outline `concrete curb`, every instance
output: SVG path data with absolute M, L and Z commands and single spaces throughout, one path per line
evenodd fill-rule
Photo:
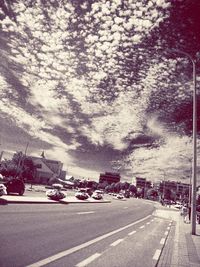
M 79 200 L 74 197 L 66 197 L 66 198 L 59 201 L 52 200 L 47 198 L 39 197 L 33 197 L 17 196 L 8 195 L 1 197 L 0 198 L 0 205 L 15 204 L 68 204 L 93 203 L 109 203 L 112 201 L 106 200 L 95 200 L 91 199 L 85 200 Z
M 39 197 L 31 197 L 15 196 L 10 196 L 10 195 L 8 196 L 0 197 L 0 204 L 3 203 L 4 205 L 7 204 L 39 204 L 59 204 L 59 202 L 57 201 L 52 200 Z

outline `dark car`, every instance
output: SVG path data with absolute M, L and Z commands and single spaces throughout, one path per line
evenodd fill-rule
M 19 179 L 16 179 L 16 178 L 5 182 L 4 185 L 6 186 L 7 194 L 14 193 L 18 193 L 21 197 L 24 194 L 25 190 L 25 185 L 23 181 Z

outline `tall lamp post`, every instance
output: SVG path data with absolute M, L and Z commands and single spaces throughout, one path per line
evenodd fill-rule
M 185 56 L 189 59 L 192 64 L 193 68 L 193 153 L 192 172 L 192 185 L 191 204 L 191 234 L 194 235 L 196 234 L 196 186 L 197 166 L 197 103 L 196 84 L 196 63 L 194 59 L 188 53 L 178 50 L 174 49 L 170 51 L 172 52 L 176 52 Z

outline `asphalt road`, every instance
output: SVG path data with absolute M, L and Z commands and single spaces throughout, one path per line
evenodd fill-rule
M 12 204 L 0 207 L 0 227 L 1 231 L 0 262 L 0 267 L 45 266 L 57 266 L 74 267 L 93 266 L 120 267 L 155 266 L 157 256 L 156 253 L 156 248 L 160 248 L 160 242 L 164 234 L 169 223 L 168 221 L 160 218 L 155 218 L 151 215 L 154 208 L 150 202 L 136 199 L 128 199 L 127 201 L 113 200 L 112 203 L 55 205 L 49 204 L 42 205 L 38 204 Z

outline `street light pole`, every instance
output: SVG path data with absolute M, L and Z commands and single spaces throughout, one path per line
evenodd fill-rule
M 191 209 L 191 218 L 192 232 L 191 232 L 194 236 L 196 233 L 196 179 L 197 153 L 197 139 L 196 141 L 197 132 L 196 134 L 197 128 L 197 106 L 196 87 L 196 67 L 195 62 L 194 60 L 190 58 L 192 62 L 193 66 L 193 154 L 192 179 L 192 195 L 191 204 L 192 202 Z
M 192 62 L 193 70 L 193 155 L 192 174 L 192 181 L 191 208 L 191 234 L 194 235 L 196 234 L 196 183 L 197 163 L 197 104 L 196 85 L 196 65 L 195 61 L 188 53 L 174 49 L 173 48 L 172 52 L 176 52 L 184 55 Z

